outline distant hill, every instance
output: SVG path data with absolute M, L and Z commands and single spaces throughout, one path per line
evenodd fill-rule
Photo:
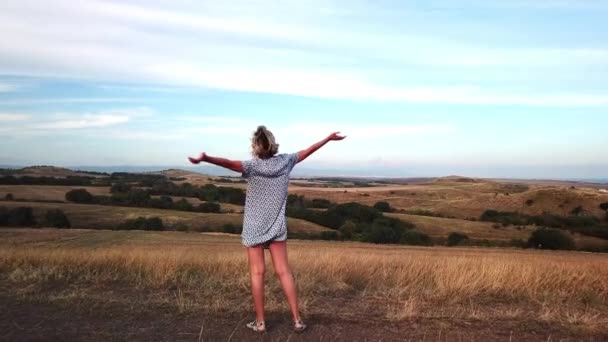
M 58 177 L 63 178 L 67 177 L 84 176 L 92 177 L 99 176 L 103 176 L 97 173 L 91 173 L 84 171 L 76 170 L 60 167 L 42 165 L 40 166 L 30 166 L 22 168 L 8 169 L 4 169 L 2 174 L 9 175 L 20 176 L 43 177 Z

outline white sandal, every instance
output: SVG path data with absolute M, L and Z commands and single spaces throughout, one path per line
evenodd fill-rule
M 253 321 L 246 324 L 246 327 L 253 330 L 253 331 L 261 333 L 265 332 L 266 330 L 265 322 L 264 321 L 258 322 L 257 319 Z
M 300 333 L 304 331 L 306 329 L 307 325 L 303 323 L 303 322 L 301 319 L 297 321 L 294 321 L 294 331 L 298 333 Z

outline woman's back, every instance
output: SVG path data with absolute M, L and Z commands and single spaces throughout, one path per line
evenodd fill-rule
M 247 179 L 248 183 L 245 206 L 242 241 L 245 246 L 253 246 L 271 240 L 281 241 L 287 239 L 287 227 L 285 215 L 285 210 L 290 173 L 298 160 L 298 153 L 291 154 L 281 154 L 265 159 L 256 158 L 242 162 L 243 168 L 243 177 Z

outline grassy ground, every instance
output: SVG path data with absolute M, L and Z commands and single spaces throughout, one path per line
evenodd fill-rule
M 458 333 L 473 340 L 483 340 L 489 336 L 519 336 L 521 340 L 542 340 L 564 338 L 607 338 L 605 327 L 608 322 L 608 261 L 607 255 L 570 252 L 545 252 L 522 250 L 465 248 L 420 248 L 349 243 L 312 242 L 292 240 L 289 244 L 289 256 L 297 281 L 303 313 L 319 325 L 311 337 L 332 325 L 360 326 L 363 321 L 367 328 L 360 331 L 359 339 L 378 335 L 379 327 L 401 329 L 401 335 L 385 330 L 381 336 L 436 336 L 439 328 L 451 334 L 450 340 L 457 340 Z M 0 234 L 0 293 L 16 310 L 32 303 L 68 310 L 91 305 L 107 310 L 112 307 L 158 310 L 162 308 L 178 315 L 205 317 L 208 322 L 216 322 L 229 317 L 247 317 L 251 315 L 246 258 L 237 236 L 173 232 L 109 231 L 36 229 L 1 229 Z M 287 317 L 287 309 L 278 283 L 268 261 L 267 297 L 266 306 L 272 317 Z M 216 332 L 209 336 L 225 339 L 232 329 L 232 325 L 226 331 Z M 245 333 L 236 325 L 237 334 Z
M 302 308 L 305 314 L 336 314 L 342 317 L 358 318 L 364 312 L 378 319 L 389 321 L 417 319 L 448 319 L 490 321 L 507 319 L 553 324 L 566 329 L 581 329 L 590 333 L 601 331 L 608 321 L 608 258 L 604 255 L 579 253 L 465 248 L 418 248 L 347 243 L 292 241 L 290 245 L 290 258 L 299 285 Z M 131 232 L 111 231 L 3 229 L 1 233 L 0 261 L 3 282 L 19 297 L 49 301 L 68 302 L 83 299 L 99 288 L 119 286 L 132 287 L 160 292 L 155 300 L 168 302 L 180 311 L 244 312 L 250 309 L 246 292 L 248 281 L 245 254 L 236 237 L 219 234 Z M 269 280 L 267 307 L 269 311 L 285 310 L 281 292 L 277 282 L 272 276 Z M 171 295 L 163 294 L 166 289 L 174 289 Z M 339 306 L 334 306 L 336 300 L 346 300 Z M 50 294 L 39 290 L 53 287 Z

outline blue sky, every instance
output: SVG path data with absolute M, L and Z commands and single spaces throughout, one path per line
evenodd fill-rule
M 237 159 L 249 158 L 249 136 L 259 123 L 274 131 L 282 152 L 298 151 L 337 129 L 350 136 L 345 141 L 331 144 L 307 161 L 306 167 L 318 173 L 405 176 L 434 176 L 454 174 L 491 177 L 596 178 L 608 176 L 608 110 L 608 1 L 524 1 L 228 1 L 49 1 L 1 1 L 0 7 L 0 165 L 52 164 L 65 166 L 88 165 L 187 165 L 186 156 L 201 151 Z

